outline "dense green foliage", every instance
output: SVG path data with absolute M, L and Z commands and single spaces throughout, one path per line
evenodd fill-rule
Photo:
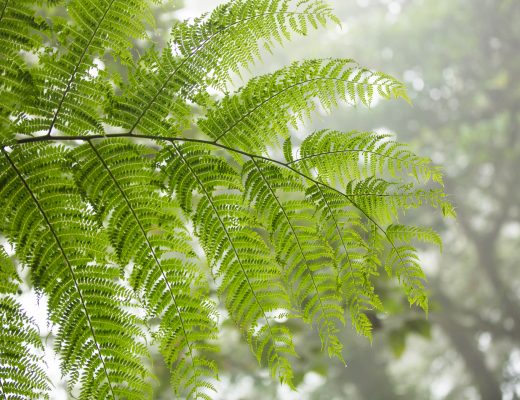
M 56 328 L 55 348 L 71 391 L 79 391 L 81 398 L 150 398 L 153 378 L 147 365 L 149 341 L 158 346 L 171 372 L 171 385 L 180 397 L 210 398 L 218 368 L 212 359 L 219 330 L 219 313 L 213 289 L 261 365 L 268 367 L 273 377 L 292 386 L 291 361 L 297 354 L 288 320 L 300 319 L 317 329 L 324 350 L 331 356 L 344 359 L 338 333 L 348 316 L 358 333 L 371 337 L 371 323 L 365 312 L 383 308 L 372 281 L 382 268 L 401 283 L 410 303 L 429 310 L 424 278 L 413 239 L 440 244 L 438 236 L 428 228 L 401 225 L 398 218 L 404 210 L 428 204 L 451 216 L 453 210 L 444 198 L 440 170 L 389 137 L 375 133 L 320 131 L 308 134 L 301 144 L 292 136 L 318 108 L 329 110 L 341 103 L 370 106 L 375 98 L 407 98 L 403 84 L 390 76 L 362 68 L 351 60 L 332 59 L 303 61 L 254 79 L 233 94 L 227 90 L 231 77 L 259 57 L 261 47 L 269 49 L 295 35 L 337 21 L 329 7 L 320 1 L 262 0 L 234 1 L 195 21 L 178 23 L 173 29 L 169 45 L 161 50 L 151 46 L 142 56 L 132 49 L 133 40 L 146 38 L 153 21 L 149 3 L 143 0 L 51 1 L 38 8 L 30 2 L 4 0 L 1 7 L 0 112 L 2 122 L 0 172 L 0 231 L 14 249 L 13 259 L 30 270 L 31 285 L 48 298 L 48 319 Z M 15 300 L 16 274 L 8 258 L 2 253 L 1 300 L 2 335 L 0 389 L 6 397 L 39 398 L 46 385 L 38 360 L 39 339 Z M 20 359 L 21 343 L 30 345 L 35 354 Z M 26 380 L 26 371 L 33 371 L 38 379 Z M 215 90 L 223 93 L 218 101 L 209 96 Z

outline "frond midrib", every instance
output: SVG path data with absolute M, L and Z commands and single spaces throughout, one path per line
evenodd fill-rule
M 225 225 L 210 195 L 202 182 L 194 170 L 193 170 L 176 144 L 172 142 L 172 146 L 173 146 L 192 175 L 196 180 L 203 192 L 218 220 L 234 253 L 236 259 L 239 263 L 242 272 L 250 289 L 255 301 L 258 305 L 263 317 L 267 324 L 270 334 L 274 339 L 274 334 L 271 327 L 270 322 L 262 305 L 260 302 L 245 270 L 241 259 L 226 226 Z
M 277 92 L 265 99 L 254 107 L 242 115 L 212 142 L 216 143 L 233 129 L 240 123 L 251 115 L 256 111 L 275 98 L 284 93 L 298 86 L 305 85 L 303 84 L 324 80 L 346 82 L 353 85 L 362 86 L 372 86 L 376 87 L 381 86 L 381 88 L 385 84 L 371 83 L 354 82 L 348 79 L 321 76 L 315 78 L 303 80 L 295 83 Z
M 287 165 L 291 165 L 308 159 L 329 155 L 339 154 L 352 152 L 357 153 L 362 153 L 371 154 L 375 155 L 380 156 L 386 159 L 391 159 L 402 162 L 409 162 L 409 161 L 398 157 L 392 156 L 382 153 L 376 151 L 361 149 L 345 149 L 341 150 L 328 151 L 312 154 L 287 162 Z M 421 164 L 416 163 L 414 164 L 410 164 L 418 167 Z
M 333 221 L 335 229 L 340 239 L 345 252 L 351 273 L 353 274 L 353 267 L 349 252 L 346 245 L 344 241 L 343 235 L 341 234 L 341 230 L 340 230 L 335 216 L 330 206 L 328 201 L 321 188 L 318 184 L 315 184 L 315 185 L 319 191 L 321 196 L 324 201 L 325 205 L 328 212 Z M 357 287 L 361 287 L 359 286 L 357 285 Z

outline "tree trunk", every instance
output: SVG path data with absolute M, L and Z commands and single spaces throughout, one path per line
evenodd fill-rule
M 464 362 L 467 370 L 471 376 L 473 382 L 479 393 L 482 400 L 502 400 L 502 394 L 499 383 L 497 379 L 490 370 L 485 363 L 483 355 L 478 349 L 476 345 L 473 333 L 456 319 L 450 315 L 449 300 L 442 294 L 437 293 L 436 298 L 443 306 L 444 310 L 435 316 L 436 321 L 445 333 Z

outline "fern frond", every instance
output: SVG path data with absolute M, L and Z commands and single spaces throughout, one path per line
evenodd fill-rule
M 193 197 L 194 191 L 201 192 L 200 186 L 197 185 L 197 181 L 192 181 L 195 174 L 204 185 L 204 189 L 209 193 L 212 193 L 217 190 L 234 190 L 243 191 L 243 185 L 240 176 L 235 169 L 225 158 L 217 156 L 213 152 L 209 150 L 207 145 L 203 145 L 196 143 L 186 143 L 182 146 L 183 158 L 176 157 L 172 158 L 170 150 L 163 152 L 164 162 L 170 189 L 174 189 L 175 197 L 184 211 L 190 216 L 193 212 L 193 207 L 197 199 Z
M 239 72 L 240 67 L 246 67 L 260 57 L 261 46 L 272 48 L 275 42 L 282 42 L 284 38 L 289 38 L 291 32 L 306 34 L 309 25 L 317 28 L 318 24 L 324 25 L 331 20 L 338 22 L 333 15 L 330 8 L 320 0 L 305 1 L 287 0 L 239 0 L 219 6 L 207 17 L 198 18 L 192 23 L 177 23 L 172 32 L 172 41 L 159 58 L 152 52 L 142 60 L 138 69 L 131 75 L 129 84 L 124 87 L 123 96 L 114 98 L 108 123 L 128 129 L 131 132 L 165 136 L 174 129 L 181 130 L 189 121 L 190 111 L 184 100 L 188 99 L 198 102 L 208 98 L 205 90 L 210 86 L 223 90 L 231 72 Z
M 374 87 L 385 97 L 403 97 L 404 85 L 390 76 L 359 67 L 352 59 L 331 59 L 329 60 L 310 60 L 295 63 L 272 74 L 265 75 L 251 80 L 235 94 L 226 96 L 214 109 L 209 111 L 206 118 L 198 122 L 199 127 L 211 138 L 218 142 L 249 150 L 259 154 L 264 153 L 267 145 L 278 144 L 280 137 L 287 138 L 290 126 L 296 128 L 300 122 L 310 118 L 312 112 L 316 110 L 318 101 L 327 112 L 342 102 L 353 104 L 361 103 L 369 105 L 375 96 Z
M 16 132 L 16 122 L 21 116 L 20 110 L 21 106 L 26 98 L 33 95 L 32 78 L 25 63 L 18 54 L 14 54 L 7 56 L 0 53 L 0 145 L 13 144 Z
M 145 381 L 149 374 L 142 364 L 142 358 L 148 354 L 139 325 L 140 320 L 128 311 L 135 307 L 131 293 L 118 281 L 119 271 L 117 267 L 106 262 L 107 243 L 105 237 L 80 197 L 70 173 L 70 167 L 65 148 L 46 145 L 31 144 L 18 147 L 10 153 L 3 148 L 0 175 L 1 229 L 16 246 L 16 255 L 24 263 L 30 266 L 36 288 L 47 293 L 50 320 L 58 325 L 56 349 L 61 356 L 62 372 L 68 376 L 70 385 L 81 383 L 81 399 L 118 398 L 139 399 L 150 393 L 150 387 Z
M 178 133 L 184 130 L 188 125 L 191 113 L 190 107 L 186 101 L 180 94 L 184 87 L 177 76 L 181 61 L 169 49 L 163 51 L 159 57 L 154 50 L 148 52 L 141 58 L 137 67 L 129 77 L 129 82 L 122 86 L 122 94 L 118 96 L 112 96 L 109 102 L 107 123 L 111 125 L 124 128 L 131 132 L 138 132 L 158 136 L 166 136 L 172 132 Z
M 370 227 L 370 243 L 368 247 L 370 251 L 366 259 L 371 266 L 370 270 L 376 271 L 381 262 L 382 247 L 385 243 L 391 248 L 385 262 L 385 268 L 390 276 L 396 276 L 404 289 L 411 305 L 416 304 L 426 311 L 428 310 L 428 303 L 425 282 L 426 278 L 420 266 L 416 250 L 413 246 L 407 245 L 397 245 L 395 239 L 376 219 L 382 215 L 386 218 L 388 215 L 388 211 L 381 213 L 377 212 L 374 217 L 371 208 L 367 210 L 366 206 L 362 205 L 350 195 L 342 192 L 332 187 L 314 180 L 310 178 L 315 184 L 324 186 L 332 192 L 336 198 L 342 198 L 354 207 L 355 211 L 361 213 L 361 216 L 366 219 L 365 223 Z M 362 332 L 365 330 L 361 324 Z M 369 294 L 373 290 L 369 289 Z M 370 296 L 363 295 L 370 298 Z
M 313 133 L 302 141 L 297 157 L 287 160 L 290 165 L 297 165 L 299 169 L 307 172 L 315 169 L 322 180 L 334 183 L 336 179 L 340 178 L 340 184 L 345 185 L 349 182 L 374 177 L 380 177 L 405 178 L 409 175 L 414 177 L 417 182 L 424 183 L 431 180 L 442 185 L 442 174 L 439 168 L 431 165 L 431 160 L 425 157 L 419 157 L 409 150 L 407 145 L 393 140 L 392 135 L 380 134 L 368 132 L 345 132 L 326 130 L 321 130 Z
M 410 305 L 416 304 L 428 313 L 429 306 L 425 287 L 426 277 L 420 265 L 420 261 L 416 250 L 413 246 L 405 244 L 406 245 L 395 245 L 389 252 L 384 264 L 389 276 L 396 276 L 404 288 L 408 298 Z
M 92 141 L 76 150 L 73 158 L 79 161 L 76 170 L 77 179 L 102 220 L 108 219 L 108 231 L 112 245 L 116 250 L 121 267 L 132 263 L 129 282 L 146 304 L 149 318 L 160 318 L 159 330 L 155 335 L 167 364 L 171 367 L 173 388 L 177 394 L 192 398 L 205 398 L 204 389 L 214 389 L 209 379 L 216 378 L 216 365 L 200 353 L 216 350 L 207 342 L 217 337 L 215 306 L 206 298 L 209 291 L 206 282 L 190 259 L 193 255 L 185 225 L 179 218 L 178 206 L 171 200 L 160 194 L 158 178 L 154 173 L 151 162 L 145 158 L 149 151 L 146 147 L 136 145 L 125 139 Z
M 416 254 L 409 254 L 414 248 L 397 247 L 392 238 L 384 228 L 398 218 L 398 207 L 404 204 L 411 208 L 422 202 L 421 196 L 426 195 L 427 199 L 435 206 L 439 206 L 443 211 L 451 209 L 443 205 L 447 202 L 443 199 L 444 193 L 435 191 L 426 192 L 422 190 L 412 190 L 412 194 L 404 195 L 404 199 L 418 199 L 416 203 L 402 203 L 402 197 L 389 195 L 388 199 L 394 199 L 398 204 L 387 200 L 386 190 L 395 184 L 372 177 L 359 182 L 350 181 L 345 191 L 341 191 L 329 184 L 321 181 L 319 177 L 315 178 L 312 174 L 307 174 L 286 163 L 261 157 L 266 160 L 284 167 L 306 180 L 309 185 L 323 186 L 329 190 L 337 197 L 349 204 L 365 219 L 365 223 L 372 227 L 374 243 L 384 242 L 388 243 L 392 249 L 391 255 L 387 258 L 392 261 L 386 271 L 395 270 L 397 277 L 402 284 L 411 304 L 417 304 L 426 310 L 428 309 L 427 296 L 424 283 L 424 274 L 419 265 Z M 292 152 L 288 145 L 284 145 L 284 155 L 292 160 Z M 374 265 L 378 265 L 380 261 L 376 252 Z M 408 189 L 413 188 L 413 184 L 402 185 Z M 241 154 L 248 154 L 240 150 Z M 374 244 L 370 247 L 378 247 Z
M 403 185 L 376 178 L 370 177 L 360 181 L 351 181 L 346 185 L 344 193 L 353 200 L 358 208 L 376 220 L 379 224 L 386 225 L 390 224 L 399 218 L 399 214 L 404 212 L 408 209 L 415 208 L 425 205 L 443 209 L 448 207 L 445 193 L 440 189 L 424 189 L 415 187 L 412 183 Z
M 442 240 L 439 234 L 431 228 L 427 227 L 414 226 L 398 225 L 390 225 L 387 229 L 387 233 L 392 240 L 396 242 L 403 242 L 410 243 L 414 240 L 418 240 L 425 243 L 430 243 L 436 245 L 442 252 Z
M 375 245 L 366 240 L 366 228 L 363 222 L 361 213 L 344 197 L 317 183 L 308 188 L 306 192 L 307 196 L 317 207 L 321 212 L 322 227 L 324 235 L 332 244 L 339 269 L 338 280 L 339 285 L 353 324 L 358 333 L 371 338 L 372 326 L 365 311 L 373 310 L 382 311 L 383 306 L 379 297 L 376 293 L 372 279 L 377 276 L 380 264 Z
M 34 322 L 27 316 L 15 298 L 20 280 L 14 266 L 2 247 L 0 247 L 0 326 L 2 334 L 0 336 L 0 397 L 7 399 L 14 398 L 23 400 L 27 399 L 49 399 L 49 382 L 43 368 L 43 346 Z
M 326 348 L 330 356 L 335 356 L 341 359 L 342 346 L 337 336 L 337 322 L 344 322 L 340 298 L 337 291 L 335 262 L 332 250 L 327 242 L 321 238 L 315 217 L 315 208 L 303 199 L 290 199 L 305 191 L 302 182 L 270 163 L 252 158 L 243 168 L 247 202 L 264 216 L 279 261 L 290 289 L 292 299 L 296 304 L 296 309 L 301 312 L 304 320 L 316 325 L 324 348 Z
M 392 204 L 385 201 L 383 196 L 374 195 L 370 193 L 368 197 L 363 195 L 366 185 L 375 182 L 380 187 L 387 188 L 389 183 L 381 180 L 369 178 L 357 185 L 354 193 L 349 193 L 348 187 L 345 193 L 325 184 L 325 186 L 345 199 L 366 219 L 365 223 L 371 227 L 371 242 L 370 249 L 376 249 L 380 247 L 380 243 L 387 243 L 391 249 L 384 267 L 391 276 L 396 276 L 401 284 L 411 304 L 416 304 L 427 311 L 428 307 L 427 293 L 425 287 L 425 276 L 420 266 L 418 257 L 413 246 L 397 246 L 394 240 L 384 228 L 384 224 L 390 223 L 397 219 L 397 213 Z M 373 256 L 369 257 L 377 266 L 380 262 L 380 251 L 376 251 Z M 314 179 L 314 183 L 321 184 Z M 376 206 L 379 201 L 380 207 Z
M 132 45 L 131 39 L 145 36 L 143 20 L 149 12 L 148 0 L 72 0 L 67 8 L 72 24 L 65 27 L 60 44 L 60 51 L 43 55 L 40 59 L 41 68 L 34 74 L 37 94 L 27 106 L 26 111 L 31 117 L 19 125 L 20 133 L 31 134 L 43 132 L 49 135 L 58 132 L 69 135 L 80 135 L 103 132 L 101 124 L 101 111 L 100 107 L 110 89 L 109 82 L 103 77 L 104 71 L 94 63 L 94 57 L 103 58 L 107 49 L 116 57 L 127 63 L 131 61 L 129 49 Z
M 239 0 L 218 6 L 208 17 L 203 16 L 192 23 L 180 23 L 175 26 L 172 33 L 173 43 L 178 54 L 190 63 L 185 68 L 190 71 L 192 82 L 204 82 L 224 90 L 232 72 L 240 75 L 240 68 L 246 68 L 261 56 L 260 51 L 262 47 L 270 51 L 276 43 L 282 44 L 284 40 L 290 40 L 292 33 L 307 35 L 310 28 L 317 29 L 319 25 L 324 26 L 331 21 L 340 24 L 329 6 L 323 0 L 296 1 L 292 0 L 255 0 L 251 1 Z
M 191 188 L 181 188 L 179 192 L 197 191 L 201 197 L 192 215 L 197 235 L 215 272 L 219 294 L 224 300 L 228 312 L 242 332 L 247 332 L 246 338 L 260 364 L 268 366 L 273 377 L 292 386 L 292 371 L 287 356 L 295 355 L 290 332 L 282 326 L 278 326 L 274 318 L 281 310 L 288 309 L 288 299 L 280 280 L 281 272 L 268 247 L 258 232 L 261 228 L 255 222 L 247 208 L 242 204 L 241 197 L 234 194 L 212 192 L 215 186 L 210 174 L 198 174 L 202 167 L 197 164 L 199 146 L 195 147 L 195 154 L 191 154 L 190 144 L 181 146 L 174 143 L 175 152 L 168 164 L 167 170 L 181 168 L 184 174 L 190 175 L 191 179 L 181 183 Z M 177 191 L 179 182 L 173 181 L 171 190 Z

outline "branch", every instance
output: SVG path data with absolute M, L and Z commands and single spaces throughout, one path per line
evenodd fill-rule
M 380 230 L 393 249 L 403 265 L 406 265 L 394 242 L 383 227 L 361 207 L 352 199 L 352 196 L 345 193 L 328 184 L 314 178 L 298 170 L 287 163 L 268 157 L 251 153 L 213 141 L 202 139 L 178 137 L 160 137 L 152 135 L 133 134 L 129 132 L 119 133 L 101 135 L 79 136 L 41 136 L 15 140 L 17 144 L 52 141 L 88 141 L 97 139 L 120 138 L 127 138 L 144 139 L 156 141 L 163 141 L 171 143 L 175 145 L 176 142 L 188 142 L 204 144 L 219 148 L 245 156 L 252 159 L 261 159 L 284 167 L 312 183 L 326 188 L 344 197 L 371 222 L 372 222 L 377 229 Z M 405 268 L 405 273 L 411 282 L 412 280 L 407 268 Z M 8 145 L 3 145 L 3 147 L 8 147 Z

